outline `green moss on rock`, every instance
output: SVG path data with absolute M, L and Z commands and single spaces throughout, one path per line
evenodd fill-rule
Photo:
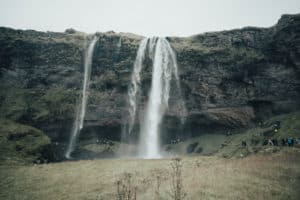
M 11 120 L 0 119 L 0 160 L 2 164 L 7 163 L 5 164 L 22 163 L 29 163 L 34 161 L 40 157 L 40 153 L 42 149 L 45 145 L 50 144 L 50 139 L 42 131 L 30 126 L 24 125 L 10 121 Z

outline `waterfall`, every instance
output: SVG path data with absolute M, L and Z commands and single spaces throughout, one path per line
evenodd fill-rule
M 145 55 L 148 39 L 143 39 L 139 46 L 137 53 L 136 60 L 135 58 L 134 66 L 131 79 L 131 83 L 129 87 L 128 93 L 129 101 L 129 114 L 128 133 L 129 134 L 131 133 L 135 120 L 137 105 L 137 100 L 138 102 L 137 96 L 140 89 L 140 73 L 142 68 L 143 62 Z
M 170 95 L 171 80 L 174 75 L 176 83 L 176 86 L 181 98 L 181 91 L 177 66 L 176 55 L 169 43 L 165 38 L 161 38 L 153 37 L 153 38 L 143 39 L 140 43 L 134 65 L 128 92 L 129 106 L 128 104 L 129 118 L 128 127 L 126 132 L 128 135 L 131 133 L 136 120 L 136 116 L 138 105 L 138 97 L 141 85 L 141 80 L 140 76 L 143 66 L 143 61 L 147 55 L 152 61 L 153 68 L 152 73 L 151 88 L 149 94 L 148 101 L 145 108 L 145 115 L 140 117 L 142 117 L 141 122 L 140 139 L 138 147 L 138 155 L 143 158 L 157 158 L 161 157 L 160 144 L 160 125 L 164 115 L 168 108 L 169 95 Z M 181 115 L 184 116 L 186 112 L 184 101 L 180 98 L 178 98 L 179 104 L 178 109 Z
M 82 94 L 81 104 L 79 109 L 77 110 L 75 119 L 71 134 L 71 135 L 68 147 L 65 156 L 67 159 L 71 158 L 71 153 L 74 151 L 76 143 L 77 138 L 82 128 L 83 128 L 86 109 L 88 97 L 89 84 L 91 73 L 92 61 L 94 48 L 96 43 L 98 39 L 98 37 L 94 37 L 85 52 L 84 63 L 84 76 Z
M 177 89 L 178 89 L 178 94 L 180 98 L 177 100 L 179 105 L 178 105 L 177 109 L 179 114 L 180 114 L 181 124 L 184 124 L 187 114 L 187 109 L 186 111 L 185 103 L 182 97 L 182 93 L 181 86 L 179 78 L 178 71 L 177 60 L 175 52 L 173 50 L 168 42 L 166 41 L 167 48 L 170 55 L 173 72 L 174 77 L 175 77 Z
M 117 44 L 117 51 L 119 52 L 122 46 L 122 37 L 120 37 Z
M 164 114 L 168 107 L 169 94 L 170 88 L 170 81 L 172 77 L 172 74 L 174 74 L 176 65 L 174 65 L 170 46 L 168 42 L 165 38 L 158 38 L 156 44 L 153 60 L 153 68 L 151 86 L 150 92 L 145 115 L 144 120 L 142 126 L 140 142 L 139 149 L 139 153 L 141 157 L 148 158 L 157 158 L 161 157 L 160 152 L 160 143 L 159 139 L 160 131 L 160 125 Z M 150 44 L 150 51 L 149 49 L 150 57 L 153 50 Z
M 120 53 L 122 46 L 122 37 L 120 36 L 119 40 L 118 40 L 116 45 L 116 49 L 115 53 L 118 55 Z

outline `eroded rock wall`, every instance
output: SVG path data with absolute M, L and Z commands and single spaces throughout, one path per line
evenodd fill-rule
M 171 95 L 170 102 L 170 109 L 165 117 L 162 129 L 164 142 L 173 137 L 196 135 L 205 132 L 221 131 L 225 132 L 233 128 L 249 127 L 255 120 L 260 120 L 274 114 L 293 111 L 299 109 L 300 89 L 300 15 L 284 15 L 275 26 L 268 28 L 256 28 L 250 27 L 228 31 L 207 33 L 184 38 L 167 38 L 177 54 L 181 86 L 188 113 L 182 126 L 179 118 L 182 113 L 177 110 L 176 103 L 179 97 L 175 90 Z M 47 133 L 53 140 L 67 141 L 75 115 L 77 103 L 80 99 L 83 75 L 83 60 L 84 50 L 92 36 L 77 32 L 58 33 L 15 30 L 7 28 L 0 28 L 0 117 L 5 118 L 36 127 Z M 122 124 L 127 122 L 127 90 L 137 49 L 142 37 L 130 34 L 107 32 L 109 33 L 97 33 L 99 39 L 95 47 L 92 68 L 91 82 L 85 124 L 81 138 L 87 140 L 94 137 L 102 137 L 116 140 L 120 139 Z M 140 105 L 141 111 L 147 99 L 151 78 L 151 62 L 146 59 L 142 75 L 142 93 Z

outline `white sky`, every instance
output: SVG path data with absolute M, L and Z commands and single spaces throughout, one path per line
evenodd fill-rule
M 0 26 L 4 26 L 21 29 L 32 29 L 44 31 L 57 31 L 62 32 L 66 29 L 72 27 L 78 30 L 90 33 L 98 31 L 103 32 L 111 30 L 118 32 L 130 32 L 147 36 L 186 36 L 209 31 L 217 31 L 250 26 L 268 27 L 274 25 L 282 14 L 287 13 L 291 14 L 300 13 L 300 0 L 0 0 Z

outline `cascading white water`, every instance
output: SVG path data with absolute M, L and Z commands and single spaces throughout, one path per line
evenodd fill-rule
M 137 97 L 140 87 L 140 74 L 142 67 L 143 62 L 145 55 L 147 44 L 148 39 L 143 39 L 139 46 L 139 47 L 135 61 L 131 79 L 131 83 L 129 87 L 128 93 L 129 101 L 129 116 L 128 131 L 127 129 L 128 134 L 130 134 L 132 130 L 135 120 L 137 105 Z
M 98 39 L 98 37 L 94 37 L 88 47 L 88 48 L 85 53 L 84 62 L 84 76 L 82 94 L 81 104 L 79 109 L 77 110 L 76 115 L 69 143 L 65 156 L 68 160 L 69 159 L 71 158 L 71 154 L 74 150 L 76 143 L 77 138 L 80 132 L 83 127 L 86 110 L 87 103 L 88 97 L 88 92 L 91 73 L 92 61 L 94 48 L 96 43 Z
M 179 78 L 178 71 L 177 61 L 176 54 L 173 50 L 168 42 L 166 42 L 167 48 L 169 52 L 173 67 L 172 66 L 174 77 L 175 75 L 177 90 L 178 88 L 178 93 L 180 98 L 178 99 L 177 100 L 179 104 L 177 108 L 178 112 L 180 115 L 181 123 L 184 124 L 185 119 L 187 115 L 187 111 L 185 105 L 185 103 L 182 97 L 182 93 L 181 86 Z
M 175 53 L 166 39 L 154 37 L 149 39 L 143 39 L 139 46 L 139 47 L 135 61 L 128 93 L 129 101 L 129 118 L 127 134 L 130 134 L 135 123 L 135 121 L 138 103 L 138 94 L 140 90 L 140 74 L 143 67 L 143 62 L 146 56 L 146 52 L 148 52 L 148 56 L 153 62 L 153 66 L 151 86 L 147 105 L 145 109 L 145 114 L 143 117 L 142 115 L 138 156 L 145 158 L 157 158 L 161 157 L 160 144 L 160 125 L 165 112 L 168 108 L 168 105 L 172 75 L 173 77 L 174 75 L 178 89 L 181 97 L 181 90 L 180 86 Z M 185 112 L 185 107 L 182 99 L 180 99 L 181 102 L 179 108 L 181 111 Z
M 155 46 L 158 38 L 157 37 L 153 37 L 149 39 L 149 57 L 153 60 L 154 60 Z
M 166 46 L 167 41 L 163 38 L 158 38 L 154 54 L 153 67 L 151 87 L 148 103 L 146 109 L 146 113 L 142 127 L 141 135 L 140 140 L 139 153 L 141 157 L 148 158 L 160 158 L 159 137 L 159 127 L 164 113 L 168 106 L 170 83 L 172 72 L 170 62 L 170 54 L 168 53 L 167 44 Z
M 116 54 L 119 54 L 122 47 L 122 38 L 121 35 L 116 45 Z

